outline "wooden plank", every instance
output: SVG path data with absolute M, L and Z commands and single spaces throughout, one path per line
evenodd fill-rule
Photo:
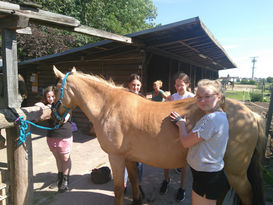
M 17 117 L 15 113 L 14 115 L 14 112 L 18 114 L 19 116 L 23 116 L 25 120 L 34 121 L 42 121 L 50 118 L 51 113 L 51 109 L 49 108 L 42 108 L 38 106 L 33 106 L 31 107 L 15 108 L 11 110 L 12 109 L 0 109 L 0 129 L 9 128 L 14 127 L 14 121 L 15 121 Z
M 18 29 L 17 28 L 16 33 L 21 34 L 30 34 L 28 35 L 32 34 L 32 31 L 30 27 L 25 27 L 27 28 Z
M 11 16 L 7 16 L 6 18 L 2 18 L 0 22 L 0 29 L 13 29 L 11 30 L 19 29 L 27 27 L 29 22 L 29 18 L 22 16 L 18 16 L 15 15 Z
M 74 31 L 79 33 L 86 34 L 99 37 L 108 39 L 112 40 L 126 43 L 131 44 L 132 42 L 132 38 L 120 35 L 114 34 L 110 32 L 108 32 L 101 30 L 85 26 L 74 27 Z
M 0 13 L 12 14 L 14 15 L 23 16 L 32 19 L 38 20 L 44 22 L 56 24 L 65 26 L 74 27 L 75 27 L 80 25 L 80 21 L 76 20 L 75 18 L 63 15 L 50 12 L 31 7 L 24 7 L 19 5 L 6 2 L 0 1 Z

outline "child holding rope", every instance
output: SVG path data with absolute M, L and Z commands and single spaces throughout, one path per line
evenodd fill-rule
M 229 125 L 226 113 L 224 111 L 224 99 L 223 97 L 221 83 L 218 81 L 204 79 L 198 82 L 196 97 L 196 104 L 205 114 L 196 124 L 192 131 L 187 132 L 186 127 L 186 119 L 182 117 L 175 111 L 170 114 L 171 121 L 179 127 L 179 135 L 182 146 L 189 149 L 187 157 L 187 161 L 191 169 L 193 178 L 192 193 L 192 204 L 197 205 L 201 204 L 212 205 L 216 205 L 216 200 L 220 198 L 222 192 L 228 184 L 224 171 L 224 160 L 223 160 L 227 145 L 229 134 Z
M 48 130 L 47 137 L 47 142 L 50 150 L 54 156 L 57 166 L 58 171 L 57 184 L 58 188 L 58 192 L 64 192 L 68 190 L 69 176 L 71 168 L 71 161 L 70 154 L 72 146 L 73 141 L 72 130 L 72 124 L 69 112 L 66 117 L 63 125 L 56 129 Z M 45 107 L 51 107 L 55 100 L 55 92 L 56 90 L 54 86 L 50 86 L 45 89 L 41 102 L 35 104 L 36 106 Z M 50 119 L 48 122 L 50 127 L 54 127 L 54 122 Z M 53 186 L 50 187 L 53 188 Z

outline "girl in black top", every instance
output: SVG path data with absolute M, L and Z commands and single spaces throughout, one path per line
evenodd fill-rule
M 68 181 L 69 175 L 71 168 L 71 161 L 70 154 L 73 142 L 71 117 L 69 113 L 68 113 L 65 119 L 64 123 L 61 127 L 57 129 L 49 130 L 47 134 L 47 142 L 50 150 L 53 154 L 55 158 L 57 166 L 58 172 L 58 176 L 57 183 L 59 192 L 64 192 L 68 190 Z M 45 89 L 45 91 L 41 102 L 34 104 L 41 107 L 51 107 L 52 103 L 54 103 L 55 99 L 55 92 L 56 90 L 54 86 L 50 86 Z M 54 127 L 53 119 L 48 120 L 49 127 Z

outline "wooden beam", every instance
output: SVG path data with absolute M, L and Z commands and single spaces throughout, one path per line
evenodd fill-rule
M 86 26 L 80 25 L 80 21 L 72 17 L 67 16 L 46 11 L 42 10 L 38 8 L 23 6 L 6 2 L 0 1 L 0 17 L 2 22 L 1 13 L 2 13 L 11 15 L 15 15 L 25 17 L 30 19 L 30 21 L 36 22 L 54 27 L 61 28 L 67 30 L 71 30 L 75 32 L 107 39 L 126 43 L 131 44 L 132 42 L 132 38 L 121 35 L 115 34 L 101 30 Z
M 4 81 L 3 79 L 4 94 L 2 102 L 0 103 L 0 107 L 5 108 L 9 107 L 11 108 L 15 108 L 20 107 L 20 103 L 18 99 L 18 75 L 17 50 L 16 31 L 14 30 L 13 30 L 6 29 L 2 30 L 2 39 L 3 61 L 3 69 Z
M 72 27 L 76 27 L 80 25 L 80 21 L 76 20 L 75 18 L 63 15 L 50 12 L 31 7 L 26 7 L 6 2 L 0 1 L 0 13 L 10 14 L 15 15 L 27 17 L 27 18 L 32 19 L 38 20 L 44 22 L 56 24 L 66 26 Z
M 37 106 L 34 106 L 30 107 L 17 108 L 9 109 L 0 109 L 0 129 L 9 128 L 14 127 L 14 121 L 16 120 L 17 116 L 23 116 L 25 120 L 34 121 L 42 121 L 50 118 L 51 113 L 51 109 L 50 108 L 46 108 L 42 109 L 42 108 Z
M 30 27 L 25 27 L 27 28 L 18 29 L 17 28 L 16 33 L 21 34 L 27 34 L 31 35 L 32 33 L 32 31 Z
M 11 30 L 19 29 L 27 27 L 29 22 L 29 18 L 23 16 L 9 15 L 6 17 L 1 19 L 0 24 L 0 30 L 3 29 L 13 29 Z
M 74 28 L 74 32 L 76 32 L 80 33 L 94 36 L 108 39 L 112 40 L 126 43 L 131 44 L 132 42 L 132 38 L 120 35 L 114 34 L 110 32 L 108 32 L 101 30 L 93 28 L 86 26 L 79 26 Z
M 197 62 L 188 59 L 184 57 L 182 57 L 179 55 L 177 55 L 173 53 L 171 53 L 161 49 L 153 48 L 149 47 L 147 50 L 153 53 L 158 55 L 167 57 L 171 59 L 174 59 L 180 62 L 183 62 L 194 65 L 198 67 L 207 68 L 205 69 L 211 70 L 216 72 L 219 70 L 216 70 L 212 69 L 207 66 L 204 65 L 200 63 L 195 63 Z

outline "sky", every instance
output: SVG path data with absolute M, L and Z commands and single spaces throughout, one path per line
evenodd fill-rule
M 163 25 L 199 16 L 200 19 L 210 31 L 218 42 L 222 45 L 230 59 L 233 61 L 238 68 L 225 70 L 219 72 L 219 77 L 226 77 L 228 74 L 233 77 L 251 78 L 253 65 L 252 60 L 254 56 L 256 60 L 254 71 L 254 77 L 261 78 L 273 77 L 273 0 L 152 0 L 157 9 L 158 15 L 155 21 L 156 25 L 160 23 Z

